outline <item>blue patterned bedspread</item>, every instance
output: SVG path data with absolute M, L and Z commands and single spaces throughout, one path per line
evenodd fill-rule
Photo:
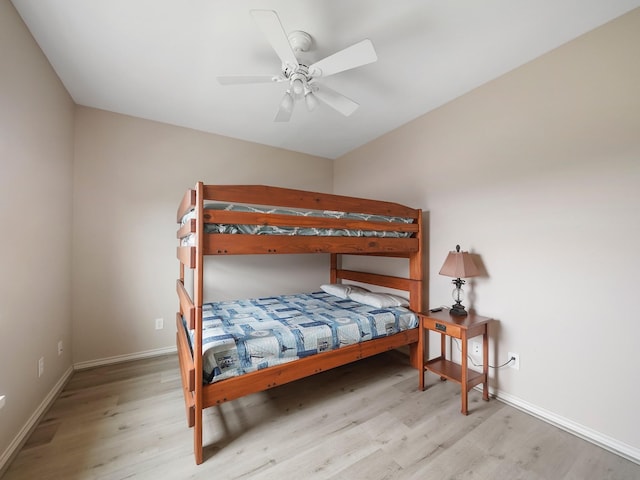
M 234 301 L 209 303 L 203 305 L 203 360 L 204 380 L 209 383 L 349 345 L 394 334 L 400 331 L 417 327 L 418 322 L 415 314 L 406 308 L 398 307 L 381 309 L 336 297 L 321 291 L 308 294 L 287 295 Z M 194 332 L 190 331 L 190 338 L 192 343 Z

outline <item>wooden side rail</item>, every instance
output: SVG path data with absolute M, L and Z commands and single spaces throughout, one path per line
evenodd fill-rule
M 181 313 L 183 314 L 187 323 L 189 329 L 195 329 L 195 306 L 192 301 L 191 298 L 186 290 L 182 281 L 178 280 L 176 285 L 179 299 Z
M 195 373 L 193 359 L 186 332 L 179 313 L 176 316 L 176 327 L 178 335 L 178 341 L 177 343 L 179 355 L 186 368 L 184 370 L 187 374 L 185 378 L 185 386 L 187 391 L 191 392 L 195 391 Z
M 203 240 L 204 255 L 237 254 L 284 254 L 307 253 L 358 253 L 375 251 L 379 253 L 401 251 L 418 251 L 419 245 L 417 238 L 342 237 L 300 236 L 287 236 L 224 234 L 205 234 Z
M 306 209 L 351 212 L 417 218 L 417 210 L 399 204 L 345 196 L 297 190 L 277 187 L 258 185 L 204 185 L 204 199 L 225 202 L 298 208 Z
M 418 329 L 411 329 L 386 337 L 372 341 L 360 343 L 296 360 L 291 362 L 230 378 L 208 385 L 203 392 L 205 405 L 216 405 L 253 393 L 266 390 L 296 380 L 365 358 L 386 351 L 392 350 L 405 345 L 418 342 Z
M 188 268 L 195 268 L 196 258 L 197 250 L 196 252 L 196 247 L 192 246 L 185 246 L 183 247 L 177 247 L 177 257 L 182 264 Z
M 180 203 L 177 212 L 177 222 L 179 223 L 184 215 L 194 208 L 196 204 L 196 191 L 192 189 L 187 190 Z
M 185 237 L 191 233 L 195 233 L 196 229 L 196 221 L 195 219 L 191 219 L 188 221 L 178 229 L 177 234 L 177 238 L 181 239 Z
M 180 314 L 178 313 L 176 317 L 176 341 L 178 353 L 179 365 L 181 372 L 181 379 L 185 403 L 188 427 L 192 427 L 195 423 L 195 403 L 193 393 L 195 389 L 195 373 L 192 356 Z
M 339 279 L 356 281 L 357 282 L 381 286 L 398 290 L 402 290 L 410 292 L 412 284 L 421 282 L 418 280 L 412 280 L 407 278 L 384 275 L 348 270 L 344 270 L 338 269 L 335 276 Z

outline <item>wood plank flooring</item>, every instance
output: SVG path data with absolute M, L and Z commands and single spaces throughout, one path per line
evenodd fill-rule
M 205 464 L 195 466 L 192 450 L 192 430 L 187 428 L 176 356 L 171 355 L 76 372 L 3 476 L 3 480 L 30 479 L 44 480 L 213 478 L 220 479 L 531 479 L 640 479 L 640 466 L 615 455 L 497 401 L 483 402 L 479 391 L 470 392 L 470 416 L 461 416 L 459 387 L 429 374 L 425 393 L 417 390 L 417 373 L 408 364 L 404 355 L 391 352 L 206 410 L 205 428 Z

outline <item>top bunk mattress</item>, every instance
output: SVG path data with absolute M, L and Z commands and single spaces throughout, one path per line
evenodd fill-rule
M 257 224 L 242 224 L 204 223 L 204 233 L 231 234 L 275 235 L 334 236 L 406 238 L 410 237 L 413 233 L 384 230 L 351 229 L 341 228 L 319 228 Z M 240 204 L 215 202 L 216 203 L 205 203 L 204 210 L 211 210 L 284 215 L 303 217 L 309 217 L 365 221 L 387 223 L 402 223 L 409 224 L 414 222 L 412 218 L 379 215 L 322 210 L 309 210 L 260 206 Z M 181 226 L 196 217 L 196 211 L 192 210 L 181 218 Z M 193 245 L 195 236 L 189 235 L 182 240 L 182 245 Z
M 404 307 L 377 308 L 320 291 L 318 292 L 209 303 L 203 304 L 203 374 L 206 384 L 331 350 L 377 338 L 388 336 L 418 326 L 417 314 Z M 194 331 L 189 331 L 188 338 L 193 346 Z

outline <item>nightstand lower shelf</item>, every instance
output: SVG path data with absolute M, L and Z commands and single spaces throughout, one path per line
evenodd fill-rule
M 425 367 L 425 371 L 430 371 L 444 379 L 450 380 L 462 385 L 462 369 L 461 365 L 440 357 L 427 361 Z M 484 382 L 485 380 L 485 374 L 482 372 L 477 372 L 472 370 L 468 370 L 467 377 L 467 386 L 466 390 L 468 391 L 475 386 Z

